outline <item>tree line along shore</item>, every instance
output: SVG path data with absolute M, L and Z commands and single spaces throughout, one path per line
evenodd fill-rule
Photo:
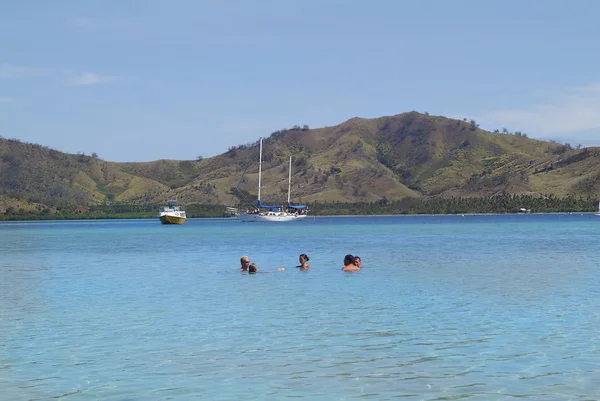
M 503 194 L 486 197 L 420 198 L 406 198 L 399 200 L 390 200 L 383 198 L 375 202 L 310 202 L 310 216 L 371 215 L 405 215 L 428 214 L 499 214 L 528 212 L 535 213 L 582 213 L 595 211 L 599 200 L 589 197 L 558 197 L 551 195 L 536 196 Z M 37 220 L 109 219 L 141 219 L 157 217 L 160 205 L 156 204 L 137 205 L 125 203 L 115 203 L 91 206 L 70 206 L 55 208 L 42 207 L 34 211 L 11 207 L 6 208 L 5 212 L 0 214 L 0 221 Z M 188 218 L 210 218 L 227 217 L 224 205 L 189 204 L 184 206 Z

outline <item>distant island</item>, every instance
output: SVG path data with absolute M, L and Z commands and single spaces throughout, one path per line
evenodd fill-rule
M 526 134 L 501 128 L 493 132 L 482 130 L 475 120 L 460 120 L 414 112 L 371 119 L 353 118 L 334 127 L 314 128 L 299 125 L 265 135 L 263 161 L 264 199 L 285 204 L 289 156 L 292 156 L 292 193 L 295 200 L 310 205 L 311 215 L 485 213 L 516 213 L 522 208 L 537 212 L 593 212 L 600 196 L 600 148 L 590 148 L 528 138 Z M 102 160 L 97 154 L 67 154 L 42 145 L 26 143 L 16 139 L 0 138 L 0 219 L 123 218 L 155 218 L 159 206 L 167 199 L 175 199 L 186 208 L 188 217 L 219 217 L 224 215 L 226 206 L 248 207 L 256 199 L 258 142 L 232 146 L 221 155 L 193 160 L 165 160 L 119 163 Z

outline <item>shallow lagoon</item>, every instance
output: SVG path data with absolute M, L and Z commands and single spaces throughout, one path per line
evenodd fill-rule
M 498 400 L 520 398 L 535 400 L 595 399 L 600 392 L 600 318 L 600 277 L 599 216 L 573 215 L 426 216 L 312 218 L 288 224 L 243 223 L 228 219 L 189 219 L 184 226 L 164 226 L 153 220 L 0 223 L 0 400 L 41 400 L 60 398 L 77 400 L 260 399 L 274 400 L 300 398 L 313 400 L 386 399 L 431 400 L 464 398 Z M 360 254 L 365 268 L 357 273 L 340 272 L 345 253 Z M 245 254 L 259 266 L 256 276 L 238 272 L 240 255 Z M 299 253 L 308 253 L 313 268 L 305 272 L 295 269 Z M 283 264 L 285 271 L 274 271 Z

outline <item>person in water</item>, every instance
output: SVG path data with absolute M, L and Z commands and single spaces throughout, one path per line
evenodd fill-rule
M 344 267 L 340 270 L 347 271 L 356 271 L 360 270 L 360 267 L 356 266 L 355 263 L 355 259 L 353 255 L 349 254 L 344 257 Z
M 299 259 L 300 265 L 295 267 L 303 269 L 311 268 L 311 265 L 308 265 L 307 262 L 309 261 L 309 257 L 305 254 L 304 253 L 300 255 L 299 254 Z
M 354 263 L 360 270 L 361 266 L 361 258 L 359 256 L 355 255 L 354 258 Z
M 248 270 L 250 263 L 248 256 L 242 256 L 240 260 L 241 264 L 240 272 L 241 271 L 248 271 Z
M 250 274 L 254 274 L 258 272 L 258 271 L 257 267 L 255 263 L 251 263 L 250 265 L 249 263 L 248 272 Z M 285 270 L 285 267 L 280 267 L 273 271 L 263 271 L 263 273 L 272 273 L 270 272 Z

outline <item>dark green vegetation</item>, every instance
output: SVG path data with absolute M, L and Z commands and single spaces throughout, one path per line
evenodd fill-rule
M 58 211 L 51 213 L 50 209 L 45 209 L 39 212 L 35 211 L 28 211 L 22 208 L 18 209 L 10 207 L 6 210 L 4 214 L 0 214 L 0 221 L 23 220 L 61 220 L 84 219 L 127 219 L 156 218 L 161 205 L 157 204 L 133 205 L 135 204 L 112 203 L 114 204 L 92 206 L 88 208 L 76 207 L 66 207 Z M 191 218 L 200 217 L 223 217 L 223 207 L 220 205 L 188 205 L 186 208 L 186 215 Z
M 540 213 L 559 212 L 588 212 L 597 206 L 597 200 L 590 198 L 578 198 L 570 197 L 560 198 L 552 196 L 535 197 L 527 195 L 515 195 L 506 194 L 489 197 L 463 198 L 443 198 L 439 197 L 425 198 L 407 198 L 396 201 L 389 201 L 385 199 L 376 202 L 340 203 L 326 204 L 316 203 L 312 205 L 313 215 L 376 215 L 399 214 L 465 214 L 488 213 L 521 213 L 523 209 Z
M 481 130 L 475 121 L 464 121 L 410 112 L 394 116 L 371 119 L 354 118 L 334 127 L 314 129 L 298 126 L 273 132 L 264 142 L 262 199 L 267 203 L 283 203 L 287 196 L 288 159 L 292 155 L 292 200 L 298 203 L 308 203 L 315 214 L 456 213 L 513 212 L 522 207 L 537 212 L 563 211 L 592 211 L 600 194 L 600 148 L 573 148 L 569 145 L 531 139 L 521 133 L 494 133 Z M 256 198 L 258 159 L 258 142 L 230 147 L 226 153 L 214 157 L 183 161 L 167 160 L 139 163 L 118 163 L 101 160 L 97 155 L 67 154 L 40 145 L 24 143 L 14 139 L 0 139 L 0 218 L 9 219 L 39 218 L 121 218 L 156 217 L 159 205 L 166 199 L 177 199 L 185 208 L 189 217 L 222 216 L 226 205 Z M 232 194 L 244 172 L 239 191 Z

